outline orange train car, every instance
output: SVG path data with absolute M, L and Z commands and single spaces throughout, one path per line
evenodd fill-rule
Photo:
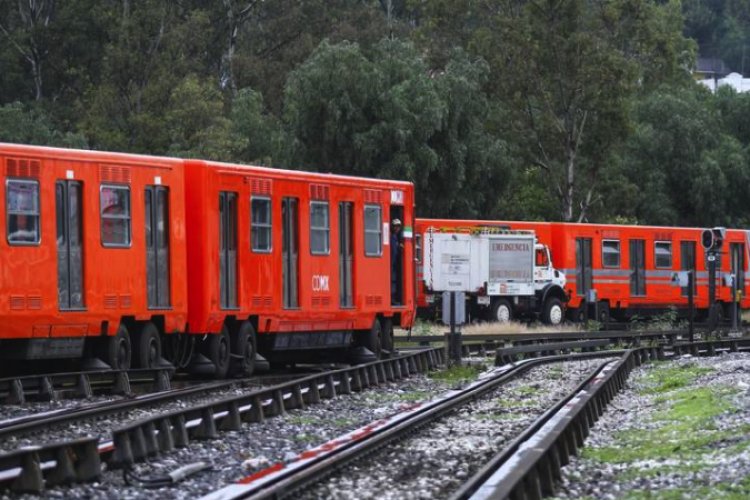
M 734 229 L 727 229 L 718 255 L 715 288 L 715 306 L 711 309 L 709 301 L 708 253 L 701 244 L 703 229 L 697 228 L 567 223 L 551 223 L 551 245 L 554 262 L 568 277 L 569 308 L 571 315 L 579 319 L 585 315 L 585 300 L 588 290 L 594 290 L 599 320 L 606 323 L 611 317 L 627 319 L 637 315 L 654 315 L 673 307 L 685 310 L 688 304 L 688 288 L 674 285 L 673 278 L 678 271 L 693 270 L 695 276 L 694 299 L 700 317 L 706 317 L 710 310 L 720 317 L 729 317 L 732 303 L 732 289 L 721 277 L 727 273 L 736 274 L 741 309 L 750 308 L 750 300 L 747 296 L 750 231 Z
M 4 187 L 0 200 L 3 237 L 0 252 L 0 359 L 98 358 L 117 368 L 156 366 L 162 359 L 219 377 L 252 371 L 257 351 L 279 361 L 317 361 L 332 356 L 350 356 L 360 345 L 376 353 L 392 347 L 392 326 L 410 327 L 414 316 L 413 239 L 413 184 L 407 183 L 136 155 L 0 144 L 0 165 Z M 397 218 L 405 222 L 401 237 L 390 237 L 390 220 Z
M 706 317 L 710 310 L 723 317 L 729 317 L 732 305 L 732 289 L 722 278 L 722 273 L 736 274 L 739 305 L 741 309 L 750 308 L 750 298 L 746 296 L 750 283 L 750 230 L 727 229 L 718 258 L 714 308 L 709 308 L 708 285 L 708 254 L 701 244 L 701 237 L 704 229 L 694 228 L 550 222 L 416 219 L 416 242 L 419 247 L 428 227 L 449 228 L 496 226 L 514 230 L 534 230 L 540 242 L 550 248 L 554 267 L 566 274 L 567 282 L 568 312 L 571 319 L 582 320 L 586 315 L 585 302 L 589 290 L 595 290 L 598 319 L 605 323 L 612 317 L 623 320 L 639 315 L 646 316 L 662 313 L 674 307 L 684 313 L 688 305 L 687 288 L 673 285 L 673 277 L 678 271 L 693 270 L 695 275 L 694 300 L 699 316 Z M 430 299 L 420 282 L 417 291 L 417 304 L 420 309 L 430 307 Z M 417 277 L 421 280 L 422 255 L 417 260 Z
M 202 352 L 221 373 L 227 369 L 227 347 L 236 354 L 257 350 L 272 361 L 316 360 L 332 354 L 342 353 L 353 344 L 362 346 L 379 355 L 381 349 L 392 349 L 393 325 L 410 328 L 414 315 L 414 290 L 412 237 L 414 196 L 412 183 L 186 160 L 188 239 L 189 325 L 192 332 L 210 334 Z M 390 220 L 403 220 L 403 236 L 391 242 Z M 243 358 L 250 364 L 255 357 L 246 354 Z M 394 241 L 400 246 L 392 255 Z
M 0 174 L 3 186 L 0 202 L 4 214 L 0 219 L 0 315 L 0 357 L 4 359 L 37 359 L 99 357 L 117 369 L 135 366 L 152 366 L 161 360 L 161 337 L 172 339 L 175 333 L 184 332 L 187 318 L 186 237 L 182 161 L 173 159 L 6 144 L 0 144 Z

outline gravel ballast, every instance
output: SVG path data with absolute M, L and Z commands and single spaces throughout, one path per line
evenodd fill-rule
M 121 470 L 107 471 L 99 482 L 58 488 L 49 492 L 67 498 L 131 498 L 192 499 L 208 493 L 273 464 L 294 459 L 302 451 L 408 407 L 419 401 L 426 400 L 451 388 L 450 384 L 422 375 L 412 375 L 409 379 L 381 385 L 364 391 L 322 400 L 320 404 L 308 406 L 305 410 L 290 410 L 287 415 L 270 418 L 261 423 L 244 425 L 241 431 L 221 432 L 218 439 L 205 441 L 191 440 L 189 446 L 147 462 L 136 464 L 134 471 L 140 477 L 155 477 L 187 464 L 203 461 L 213 464 L 210 469 L 189 477 L 173 487 L 150 489 L 125 484 Z
M 570 392 L 605 361 L 601 358 L 581 361 L 567 361 L 536 367 L 478 400 L 472 402 L 403 440 L 344 469 L 339 473 L 308 491 L 302 498 L 365 499 L 426 499 L 445 498 L 546 410 Z
M 563 475 L 557 498 L 575 499 L 584 497 L 610 499 L 623 498 L 750 498 L 750 353 L 730 353 L 709 358 L 685 356 L 672 361 L 647 364 L 633 371 L 623 391 L 618 394 L 593 428 L 579 457 L 572 457 L 571 463 L 562 469 Z

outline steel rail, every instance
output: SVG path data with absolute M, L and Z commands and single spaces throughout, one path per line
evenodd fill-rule
M 590 353 L 580 353 L 529 359 L 506 367 L 494 376 L 483 378 L 441 400 L 417 406 L 389 421 L 381 421 L 354 432 L 332 444 L 327 443 L 316 449 L 303 452 L 296 461 L 286 464 L 278 464 L 245 479 L 238 484 L 230 485 L 204 497 L 205 500 L 231 500 L 243 498 L 260 499 L 288 497 L 308 485 L 314 483 L 349 463 L 425 426 L 438 418 L 479 397 L 537 366 L 554 362 L 621 355 L 623 351 L 598 351 Z
M 227 397 L 187 408 L 144 418 L 112 431 L 112 440 L 102 443 L 98 437 L 43 444 L 24 448 L 0 455 L 0 487 L 10 487 L 12 491 L 41 492 L 47 487 L 69 481 L 89 481 L 101 476 L 101 462 L 106 461 L 108 467 L 129 466 L 134 462 L 188 445 L 189 439 L 215 439 L 219 430 L 237 430 L 243 422 L 258 422 L 275 415 L 284 414 L 286 410 L 320 402 L 321 399 L 334 397 L 338 394 L 359 390 L 435 368 L 443 362 L 442 349 L 423 349 L 419 351 L 388 359 L 300 377 L 295 380 L 260 389 L 254 388 L 243 395 Z M 215 390 L 224 386 L 237 385 L 237 380 L 210 384 L 211 388 L 205 387 L 176 390 L 169 394 L 170 399 L 198 390 Z M 50 416 L 57 423 L 101 416 L 95 411 L 86 411 L 81 413 Z M 48 422 L 35 421 L 4 429 L 7 434 L 50 425 Z M 126 411 L 121 405 L 114 412 Z M 114 411 L 104 408 L 107 415 Z
M 0 403 L 11 404 L 24 404 L 29 397 L 44 400 L 56 400 L 68 394 L 73 397 L 84 398 L 92 396 L 94 392 L 106 391 L 115 394 L 129 394 L 131 390 L 131 384 L 152 384 L 155 391 L 162 391 L 170 389 L 170 379 L 175 370 L 172 366 L 162 368 L 123 370 L 104 370 L 27 375 L 0 378 Z
M 609 363 L 591 376 L 541 416 L 502 451 L 494 457 L 451 496 L 451 500 L 476 499 L 539 498 L 554 493 L 554 481 L 560 478 L 560 469 L 569 462 L 569 456 L 582 446 L 591 426 L 596 422 L 608 403 L 624 384 L 631 370 L 653 356 L 653 350 L 640 348 L 626 351 L 620 359 Z

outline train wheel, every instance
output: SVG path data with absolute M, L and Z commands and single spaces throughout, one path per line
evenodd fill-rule
M 598 305 L 598 320 L 604 328 L 608 326 L 611 320 L 611 314 L 609 304 L 608 302 L 600 302 Z
M 491 313 L 490 320 L 502 323 L 507 323 L 511 321 L 513 316 L 512 312 L 512 308 L 510 304 L 507 300 L 503 299 L 499 299 L 494 302 L 491 308 Z
M 130 336 L 126 326 L 121 324 L 118 328 L 116 334 L 106 339 L 103 346 L 102 353 L 102 359 L 114 369 L 125 370 L 130 369 L 132 353 Z
M 378 359 L 381 358 L 382 352 L 382 330 L 380 321 L 376 318 L 373 323 L 372 328 L 368 331 L 364 331 L 361 338 L 362 340 L 360 344 L 372 352 Z
M 226 378 L 230 365 L 230 337 L 227 326 L 224 325 L 220 333 L 209 335 L 204 344 L 204 353 L 214 365 L 215 369 L 213 376 L 218 379 Z
M 545 303 L 542 318 L 543 323 L 550 325 L 556 326 L 562 323 L 564 317 L 562 301 L 555 297 L 550 297 Z
M 252 375 L 255 369 L 255 361 L 257 350 L 257 344 L 256 333 L 252 324 L 248 321 L 243 321 L 240 326 L 233 336 L 231 344 L 232 350 L 232 356 L 231 371 L 232 375 L 241 376 L 248 376 Z
M 134 354 L 134 363 L 136 367 L 143 368 L 154 368 L 159 365 L 162 355 L 162 350 L 161 341 L 158 329 L 152 322 L 146 322 L 137 337 L 136 348 Z
M 393 327 L 393 318 L 383 318 L 381 326 L 381 345 L 383 350 L 391 352 L 394 350 Z

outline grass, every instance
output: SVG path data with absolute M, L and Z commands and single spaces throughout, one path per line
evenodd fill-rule
M 516 322 L 503 323 L 491 322 L 480 322 L 463 326 L 461 329 L 462 334 L 467 336 L 483 334 L 543 334 L 576 331 L 582 330 L 583 326 L 579 324 L 569 323 L 565 323 L 555 327 L 534 323 L 530 325 L 526 323 Z M 449 327 L 438 323 L 429 322 L 417 319 L 412 329 L 411 335 L 416 336 L 441 336 L 446 332 Z M 406 335 L 407 331 L 397 331 L 397 335 Z
M 625 469 L 617 474 L 617 480 L 626 485 L 640 478 L 667 475 L 709 475 L 717 453 L 727 458 L 750 448 L 750 423 L 742 423 L 731 429 L 717 429 L 716 418 L 734 410 L 733 397 L 739 389 L 729 386 L 695 387 L 695 379 L 713 370 L 692 364 L 675 365 L 658 362 L 653 369 L 638 379 L 641 394 L 648 396 L 656 411 L 640 427 L 616 432 L 611 445 L 594 448 L 585 446 L 581 456 L 600 463 L 616 463 L 625 465 Z M 740 499 L 750 498 L 750 478 L 742 478 L 734 484 L 709 485 L 702 483 L 683 489 L 679 488 L 653 491 L 623 489 L 624 498 L 635 500 L 655 499 L 712 498 Z
M 635 490 L 629 492 L 623 498 L 630 500 L 681 500 L 685 498 L 719 499 L 734 500 L 745 500 L 750 497 L 750 478 L 746 478 L 734 485 L 722 483 L 709 486 L 670 489 L 657 491 Z
M 455 365 L 443 370 L 430 372 L 429 377 L 433 379 L 451 383 L 457 383 L 470 381 L 476 379 L 479 374 L 485 368 L 480 365 Z
M 718 431 L 713 424 L 713 419 L 731 408 L 729 400 L 735 390 L 728 387 L 717 390 L 717 388 L 686 388 L 675 390 L 669 398 L 662 398 L 662 404 L 666 408 L 657 412 L 653 420 L 660 424 L 657 429 L 645 430 L 640 429 L 620 431 L 616 435 L 616 443 L 612 446 L 597 448 L 584 448 L 583 456 L 602 462 L 615 463 L 628 463 L 646 460 L 673 458 L 696 458 L 737 434 L 735 430 Z
M 711 368 L 705 368 L 699 367 L 693 364 L 688 364 L 675 367 L 666 365 L 669 362 L 655 362 L 655 367 L 651 372 L 647 374 L 644 380 L 645 387 L 638 391 L 642 394 L 657 394 L 681 388 L 691 384 L 694 380 L 700 376 L 711 372 Z

